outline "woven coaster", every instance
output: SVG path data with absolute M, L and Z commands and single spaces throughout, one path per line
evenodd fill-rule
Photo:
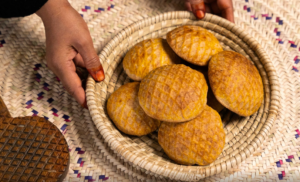
M 65 136 L 70 150 L 70 169 L 65 181 L 155 181 L 156 177 L 138 169 L 117 156 L 103 140 L 93 123 L 87 110 L 80 107 L 73 98 L 68 95 L 55 75 L 47 68 L 45 58 L 45 37 L 42 22 L 35 14 L 26 18 L 0 19 L 0 94 L 13 117 L 37 115 L 43 117 L 56 125 Z M 247 33 L 256 39 L 267 52 L 277 72 L 282 87 L 278 88 L 282 102 L 278 116 L 271 131 L 267 134 L 268 138 L 264 144 L 259 147 L 253 155 L 232 170 L 208 178 L 204 181 L 248 181 L 270 181 L 283 180 L 296 181 L 300 180 L 299 128 L 300 124 L 298 120 L 300 116 L 298 98 L 300 98 L 299 67 L 300 56 L 299 51 L 299 35 L 300 27 L 299 23 L 300 3 L 296 0 L 285 1 L 271 0 L 233 0 L 235 12 L 235 23 Z M 121 30 L 135 21 L 169 11 L 184 10 L 184 3 L 180 0 L 163 0 L 159 1 L 143 0 L 130 1 L 126 0 L 71 0 L 71 4 L 82 16 L 87 23 L 93 39 L 95 48 L 99 53 L 109 40 Z

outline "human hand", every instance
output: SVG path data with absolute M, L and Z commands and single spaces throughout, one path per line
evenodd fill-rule
M 77 11 L 73 9 L 67 0 L 50 0 L 40 9 L 35 13 L 40 16 L 44 24 L 46 33 L 46 55 L 47 65 L 61 81 L 66 90 L 84 107 L 88 107 L 86 105 L 85 91 L 82 87 L 81 81 L 76 72 L 76 65 L 87 69 L 93 78 L 97 81 L 102 81 L 105 77 L 103 69 L 95 50 L 93 44 L 87 25 Z
M 200 19 L 204 18 L 206 12 L 218 15 L 234 23 L 233 7 L 232 0 L 185 0 L 185 4 L 188 11 L 192 11 L 195 15 L 196 17 Z

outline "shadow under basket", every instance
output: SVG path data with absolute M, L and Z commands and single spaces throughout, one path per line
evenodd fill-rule
M 227 170 L 236 166 L 254 153 L 265 140 L 272 127 L 279 108 L 279 86 L 276 72 L 271 62 L 264 51 L 257 42 L 239 27 L 232 23 L 215 15 L 207 14 L 203 20 L 196 20 L 194 16 L 188 12 L 170 12 L 142 20 L 132 24 L 124 29 L 113 38 L 100 53 L 99 57 L 104 69 L 106 77 L 103 82 L 97 83 L 89 76 L 86 90 L 87 102 L 92 119 L 101 134 L 112 150 L 116 152 L 125 162 L 142 171 L 159 178 L 186 181 L 195 181 Z M 221 114 L 226 135 L 226 143 L 222 153 L 215 162 L 207 166 L 186 166 L 177 164 L 166 156 L 157 142 L 157 136 L 151 134 L 147 136 L 137 137 L 133 137 L 120 133 L 109 118 L 106 111 L 106 102 L 111 93 L 124 84 L 130 81 L 124 71 L 121 63 L 128 50 L 137 43 L 143 40 L 151 38 L 165 37 L 168 32 L 182 25 L 196 25 L 204 28 L 213 33 L 220 42 L 225 50 L 231 50 L 242 54 L 252 61 L 258 69 L 262 78 L 264 89 L 264 100 L 262 105 L 258 111 L 249 117 L 241 117 L 227 110 L 221 111 Z

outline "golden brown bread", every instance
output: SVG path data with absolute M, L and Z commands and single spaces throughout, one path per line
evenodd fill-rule
M 263 93 L 263 85 L 262 80 L 258 71 L 254 64 L 244 56 L 238 53 L 231 51 L 224 51 L 212 57 L 212 58 L 209 64 L 208 73 L 210 85 L 214 94 L 219 102 L 224 106 L 230 110 L 242 116 L 250 116 L 258 110 L 262 103 L 264 94 Z
M 188 26 L 182 26 L 177 28 L 173 30 L 167 34 L 167 41 L 170 46 L 176 53 L 178 55 L 185 60 L 191 63 L 202 66 L 207 65 L 211 57 L 219 52 L 223 51 L 223 50 L 219 42 L 214 35 L 207 30 L 198 26 L 186 25 Z
M 181 123 L 170 123 L 164 122 L 162 123 L 158 133 L 158 141 L 164 151 L 171 159 L 180 164 L 191 165 L 196 164 L 203 165 L 207 165 L 215 161 L 222 151 L 225 144 L 225 134 L 220 116 L 217 112 L 208 106 L 205 106 L 205 108 L 199 116 L 192 120 L 187 122 Z
M 140 106 L 138 101 L 138 97 L 139 82 L 134 82 L 132 83 L 128 83 L 122 86 L 117 90 L 113 93 L 111 95 L 108 100 L 107 104 L 107 108 L 108 114 L 119 130 L 127 134 L 132 135 L 140 136 L 148 134 L 156 130 L 160 126 L 160 122 L 147 116 Z
M 169 122 L 182 122 L 190 120 L 198 116 L 203 110 L 206 103 L 207 91 L 208 87 L 203 74 L 186 66 L 181 64 L 171 65 L 161 67 L 154 70 L 147 75 L 141 82 L 139 91 L 138 96 L 140 105 L 146 113 L 149 116 L 158 120 Z
M 7 117 L 11 117 L 11 116 L 6 106 L 1 97 L 0 98 L 0 116 Z
M 132 79 L 136 81 L 139 81 L 151 71 L 161 66 L 179 63 L 181 62 L 181 60 L 170 47 L 165 39 L 160 38 L 151 39 L 145 40 L 137 44 L 128 51 L 123 61 L 123 67 L 127 75 Z
M 63 135 L 59 129 L 49 121 L 40 117 L 24 117 L 12 118 L 0 117 L 0 173 L 1 171 L 0 181 L 36 181 L 59 182 L 63 181 L 67 174 L 69 169 L 70 158 L 68 145 Z

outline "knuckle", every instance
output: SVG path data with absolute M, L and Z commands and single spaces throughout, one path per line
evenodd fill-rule
M 85 39 L 80 39 L 80 41 L 79 39 L 77 43 L 78 45 L 78 46 L 83 48 L 89 45 L 89 42 Z
M 78 46 L 83 47 L 85 47 L 89 45 L 90 44 L 92 44 L 90 40 L 86 38 L 81 38 L 77 40 L 77 42 Z
M 85 61 L 86 68 L 88 69 L 97 67 L 100 63 L 99 57 L 97 56 L 96 56 L 92 58 L 87 60 L 88 61 Z
M 66 91 L 73 97 L 77 94 L 76 93 L 75 89 L 73 89 L 65 83 L 63 83 L 63 85 Z
M 75 90 L 72 89 L 67 92 L 73 97 L 76 95 L 75 92 L 76 94 Z
M 77 98 L 77 97 L 80 92 L 78 91 L 82 88 L 81 83 L 81 81 L 77 82 L 73 82 L 67 81 L 64 79 L 63 78 L 62 83 L 64 88 L 70 95 L 71 96 L 75 98 Z

